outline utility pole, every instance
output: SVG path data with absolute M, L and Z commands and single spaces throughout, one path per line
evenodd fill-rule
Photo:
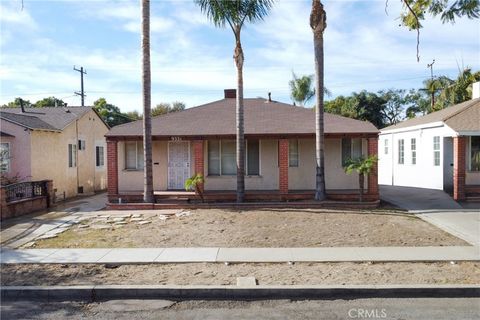
M 84 79 L 83 75 L 87 73 L 86 70 L 85 71 L 83 67 L 80 67 L 80 69 L 77 69 L 74 65 L 73 70 L 76 71 L 80 72 L 81 78 L 81 91 L 79 92 L 74 92 L 75 94 L 81 96 L 81 105 L 82 107 L 86 106 L 84 105 L 85 95 L 86 97 L 84 90 Z
M 436 89 L 434 83 L 433 68 L 434 62 L 435 64 L 435 59 L 433 59 L 432 63 L 428 64 L 427 63 L 427 68 L 430 68 L 431 74 L 431 83 L 432 87 L 431 94 L 431 107 L 432 111 L 434 110 L 435 98 L 435 94 L 437 90 Z

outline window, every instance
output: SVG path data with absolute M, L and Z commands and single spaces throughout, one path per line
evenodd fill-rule
M 85 150 L 85 140 L 78 140 L 78 150 Z
M 411 140 L 411 160 L 412 165 L 415 165 L 416 163 L 416 140 L 417 139 L 413 138 Z
M 236 175 L 237 170 L 236 161 L 236 142 L 233 140 L 210 140 L 208 143 L 208 175 L 212 176 L 227 175 Z M 247 175 L 259 175 L 259 140 L 248 140 L 246 143 L 246 157 L 245 162 Z
M 348 138 L 344 138 L 343 140 L 342 138 L 342 166 L 346 166 L 347 161 L 351 159 L 357 159 L 361 157 L 362 157 L 362 141 L 360 138 L 352 139 Z
M 289 167 L 298 167 L 299 165 L 299 157 L 298 140 L 289 140 Z
M 246 153 L 247 158 L 247 162 L 246 169 L 247 175 L 259 175 L 259 141 L 257 140 L 248 140 L 247 143 Z
M 144 161 L 143 144 L 141 141 L 135 141 L 131 142 L 125 142 L 125 169 L 130 170 L 139 170 L 143 169 L 144 165 Z
M 385 139 L 384 142 L 384 153 L 387 154 L 388 154 L 389 150 L 389 145 L 388 147 L 389 142 L 388 144 L 388 139 Z
M 0 172 L 8 172 L 10 169 L 10 144 L 8 143 L 1 143 L 0 146 L 0 151 L 1 155 L 0 162 Z
M 438 136 L 434 136 L 433 139 L 434 160 L 434 166 L 440 166 L 440 137 Z
M 404 141 L 405 140 L 402 139 L 398 140 L 398 164 L 404 164 Z
M 480 171 L 480 136 L 473 136 L 471 137 L 470 138 L 470 171 Z
M 68 144 L 68 168 L 69 166 L 71 168 L 76 167 L 76 161 L 77 149 L 77 145 L 73 144 Z
M 102 146 L 96 146 L 96 166 L 99 167 L 104 166 L 104 147 Z

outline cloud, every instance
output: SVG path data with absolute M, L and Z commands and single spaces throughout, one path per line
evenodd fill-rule
M 38 27 L 37 23 L 34 20 L 27 9 L 25 8 L 22 9 L 20 5 L 11 5 L 14 3 L 10 3 L 8 6 L 5 2 L 0 5 L 0 24 L 2 27 L 2 29 L 12 26 L 26 28 L 30 30 L 37 29 Z

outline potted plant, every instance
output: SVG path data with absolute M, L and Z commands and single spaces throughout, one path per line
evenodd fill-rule
M 366 158 L 362 157 L 355 159 L 348 159 L 344 167 L 345 173 L 349 174 L 355 171 L 359 174 L 359 188 L 360 192 L 359 197 L 359 201 L 362 202 L 363 200 L 364 188 L 364 184 L 365 176 L 369 175 L 375 166 L 375 165 L 378 160 L 378 158 L 375 154 Z
M 196 174 L 186 180 L 184 185 L 186 191 L 195 191 L 200 197 L 202 202 L 204 202 L 203 187 L 204 179 L 203 175 L 199 174 Z

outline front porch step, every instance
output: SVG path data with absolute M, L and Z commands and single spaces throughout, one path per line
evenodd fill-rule
M 466 196 L 466 197 L 465 201 L 470 202 L 480 203 L 480 196 Z
M 466 185 L 465 188 L 465 193 L 468 194 L 472 194 L 479 195 L 480 197 L 480 185 Z

